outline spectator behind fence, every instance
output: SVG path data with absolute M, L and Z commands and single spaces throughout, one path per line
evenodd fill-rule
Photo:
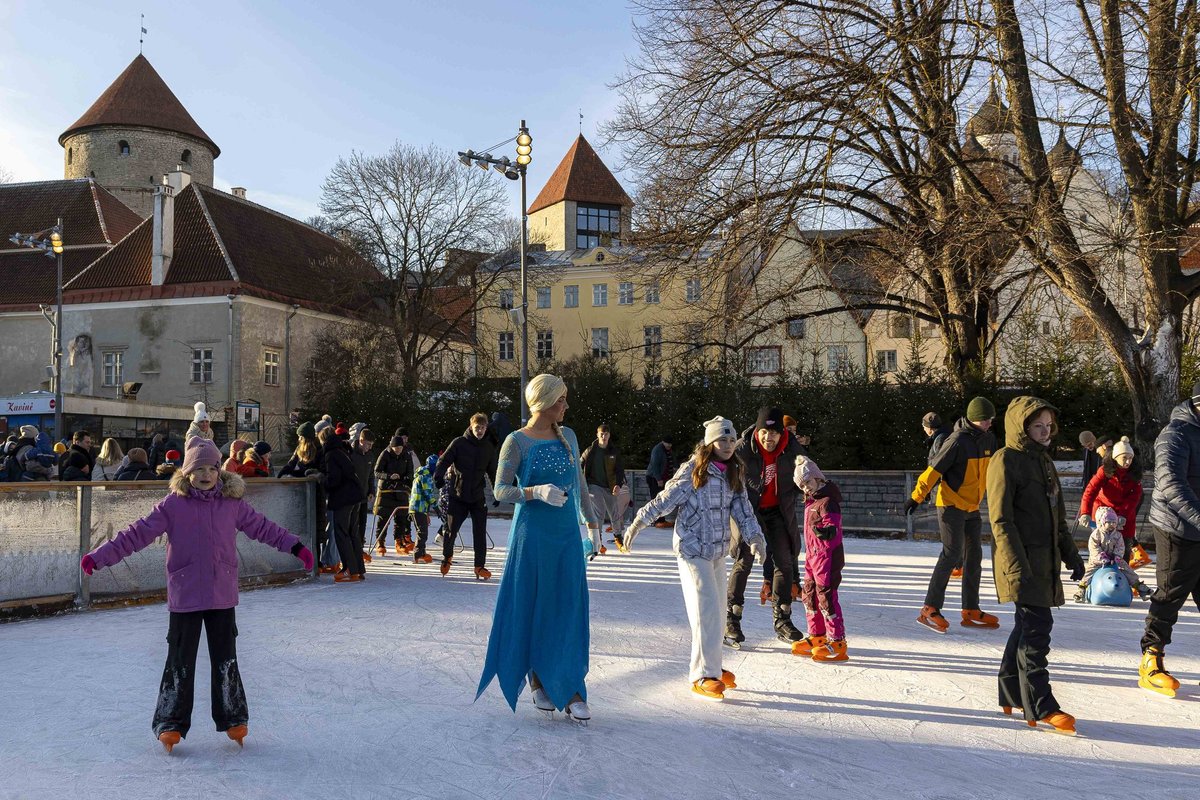
M 104 442 L 99 456 L 95 463 L 91 478 L 94 481 L 109 481 L 117 479 L 117 475 L 128 462 L 118 442 L 112 438 L 107 438 Z
M 154 480 L 159 477 L 149 465 L 147 452 L 141 448 L 132 448 L 128 455 L 129 460 L 127 465 L 117 474 L 115 480 L 124 481 Z

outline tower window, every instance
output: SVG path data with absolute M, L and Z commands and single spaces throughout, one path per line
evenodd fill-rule
M 119 149 L 119 156 L 129 156 L 131 151 L 130 152 L 130 147 L 128 142 L 124 140 L 121 140 L 118 145 Z
M 611 246 L 620 244 L 621 213 L 619 205 L 590 205 L 578 204 L 577 208 L 576 247 L 580 249 L 586 249 L 598 246 Z
M 67 164 L 70 165 L 73 163 L 73 148 L 68 148 L 67 159 Z
M 191 159 L 191 153 L 190 149 L 184 149 L 181 155 L 181 163 L 185 164 L 189 164 Z

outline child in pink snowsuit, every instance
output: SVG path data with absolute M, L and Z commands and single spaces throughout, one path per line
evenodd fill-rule
M 810 657 L 817 662 L 847 661 L 844 623 L 837 592 L 845 562 L 840 506 L 841 494 L 836 484 L 827 480 L 813 460 L 798 457 L 795 468 L 794 482 L 803 489 L 805 500 L 804 525 L 805 555 L 805 578 L 801 595 L 806 611 L 808 633 L 799 641 L 793 644 L 793 654 Z
M 171 477 L 169 494 L 155 506 L 154 510 L 81 559 L 81 569 L 90 576 L 95 569 L 112 566 L 166 534 L 167 599 L 169 611 L 168 654 L 152 724 L 154 733 L 168 752 L 187 734 L 191 723 L 196 656 L 202 629 L 207 635 L 210 664 L 213 719 L 218 729 L 240 745 L 247 733 L 248 707 L 237 664 L 235 607 L 238 603 L 238 554 L 236 540 L 238 532 L 299 558 L 307 572 L 313 569 L 313 554 L 291 533 L 264 517 L 243 499 L 245 484 L 242 476 L 220 470 L 221 453 L 209 439 L 193 435 L 186 444 L 183 466 Z

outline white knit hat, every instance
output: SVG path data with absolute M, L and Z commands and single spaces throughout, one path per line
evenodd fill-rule
M 719 439 L 726 436 L 733 437 L 736 441 L 737 433 L 733 423 L 729 420 L 720 416 L 718 416 L 704 423 L 704 428 L 705 432 L 704 437 L 703 444 L 708 445 L 713 443 Z
M 1123 436 L 1119 442 L 1113 447 L 1112 454 L 1113 458 L 1115 459 L 1121 455 L 1126 454 L 1124 455 L 1134 456 L 1135 452 L 1127 436 Z
M 333 423 L 332 418 L 327 414 L 322 416 L 321 420 L 318 421 L 314 427 L 316 433 L 320 433 L 320 431 L 326 428 L 333 428 Z
M 801 456 L 796 459 L 793 480 L 797 486 L 801 486 L 810 480 L 820 482 L 826 480 L 824 475 L 816 463 L 808 458 Z
M 198 423 L 204 421 L 209 421 L 210 419 L 209 415 L 206 410 L 206 406 L 204 402 L 197 402 L 194 406 L 194 410 L 195 412 L 193 422 Z
M 39 434 L 39 432 L 35 425 L 20 425 L 20 436 L 23 438 L 27 438 L 36 439 Z
M 1107 524 L 1115 526 L 1119 525 L 1119 515 L 1111 507 L 1101 507 L 1095 510 L 1094 520 L 1097 527 L 1102 527 Z

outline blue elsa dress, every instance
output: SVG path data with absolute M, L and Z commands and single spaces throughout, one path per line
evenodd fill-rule
M 557 709 L 564 709 L 576 693 L 586 701 L 585 678 L 589 668 L 589 601 L 584 552 L 579 525 L 582 516 L 595 523 L 595 516 L 581 471 L 577 439 L 572 431 L 564 426 L 561 430 L 570 450 L 559 439 L 539 440 L 518 431 L 509 434 L 502 447 L 495 493 L 497 499 L 515 504 L 506 562 L 498 592 L 486 657 L 476 696 L 477 700 L 495 677 L 504 696 L 513 711 L 530 672 L 535 673 Z M 525 501 L 523 489 L 549 483 L 567 492 L 567 502 L 559 508 L 537 500 Z

